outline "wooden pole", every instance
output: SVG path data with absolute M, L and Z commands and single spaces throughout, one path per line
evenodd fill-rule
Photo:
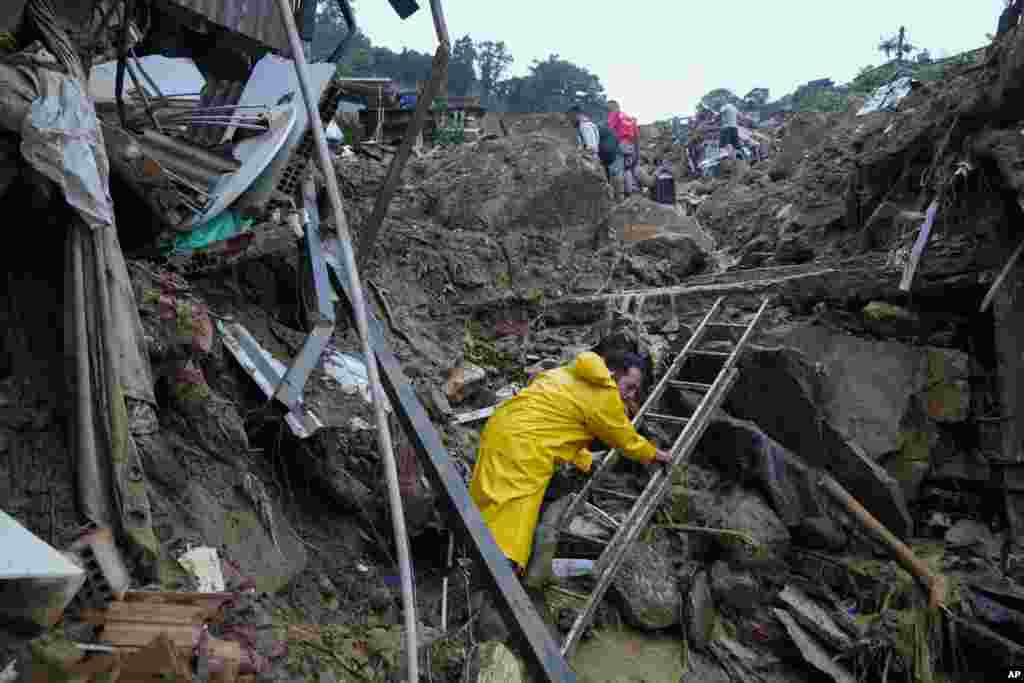
M 916 556 L 910 548 L 903 543 L 883 525 L 834 479 L 826 474 L 822 474 L 818 484 L 831 495 L 862 527 L 866 531 L 870 533 L 888 549 L 903 568 L 921 583 L 929 595 L 929 607 L 944 606 L 946 594 L 946 581 L 943 575 L 933 573 L 929 567 Z

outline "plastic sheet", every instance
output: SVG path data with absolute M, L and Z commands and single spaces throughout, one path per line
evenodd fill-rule
M 856 116 L 862 116 L 871 113 L 887 110 L 895 110 L 898 103 L 912 90 L 912 79 L 908 77 L 901 77 L 877 89 L 858 112 Z

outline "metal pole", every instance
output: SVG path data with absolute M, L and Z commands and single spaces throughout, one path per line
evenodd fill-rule
M 406 650 L 408 679 L 409 683 L 419 683 L 416 606 L 414 602 L 410 553 L 399 486 L 397 469 L 385 407 L 385 399 L 380 380 L 377 359 L 369 343 L 369 331 L 365 297 L 357 268 L 346 218 L 322 123 L 307 74 L 308 68 L 295 22 L 287 0 L 276 0 L 287 33 L 296 71 L 309 119 L 334 216 L 340 245 L 352 293 L 352 305 L 368 372 L 377 427 L 379 446 L 386 473 L 392 519 L 398 556 L 406 631 Z
M 454 549 L 454 531 L 450 531 L 447 552 L 445 567 L 445 575 L 443 580 L 441 610 L 441 630 L 443 634 L 447 631 L 448 595 L 449 576 L 452 568 Z

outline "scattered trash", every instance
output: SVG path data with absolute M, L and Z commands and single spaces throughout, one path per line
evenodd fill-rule
M 561 578 L 570 578 L 588 576 L 594 575 L 594 560 L 582 559 L 567 559 L 557 558 L 552 561 L 552 571 L 555 576 Z
M 895 110 L 899 102 L 911 92 L 914 81 L 909 77 L 902 77 L 876 89 L 856 115 L 861 116 L 871 113 L 886 110 Z
M 243 326 L 237 323 L 226 324 L 218 320 L 217 326 L 226 347 L 246 372 L 252 377 L 266 397 L 270 398 L 274 396 L 286 371 L 285 366 L 262 347 Z M 301 439 L 307 438 L 323 427 L 323 423 L 308 409 L 302 407 L 301 411 L 292 411 L 285 416 L 285 420 L 294 435 Z
M 225 590 L 225 582 L 217 549 L 209 547 L 200 547 L 191 549 L 178 558 L 179 564 L 198 580 L 197 592 L 205 593 L 216 592 L 221 592 Z
M 229 209 L 193 228 L 189 232 L 176 234 L 172 241 L 166 245 L 166 250 L 179 255 L 188 255 L 199 249 L 216 242 L 220 242 L 249 231 L 253 223 L 252 219 L 241 219 L 236 211 Z
M 48 628 L 57 622 L 86 579 L 86 572 L 74 562 L 69 555 L 60 552 L 34 535 L 8 514 L 0 510 L 0 548 L 4 549 L 0 557 L 0 618 L 21 630 L 28 631 Z
M 486 378 L 486 373 L 484 369 L 476 365 L 467 362 L 452 369 L 449 373 L 445 388 L 445 393 L 451 402 L 457 404 L 464 400 L 483 384 Z
M 130 575 L 114 539 L 112 531 L 108 528 L 96 528 L 79 537 L 68 549 L 76 555 L 87 569 L 87 576 L 84 584 L 77 597 L 80 604 L 95 607 L 104 607 L 113 600 L 121 600 L 130 586 Z

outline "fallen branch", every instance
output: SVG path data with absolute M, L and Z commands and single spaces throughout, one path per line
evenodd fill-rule
M 903 568 L 919 581 L 928 593 L 930 607 L 941 607 L 945 605 L 947 586 L 945 576 L 933 573 L 931 569 L 915 555 L 911 549 L 903 543 L 884 526 L 835 480 L 827 474 L 823 474 L 819 480 L 819 485 L 855 519 L 865 531 L 869 532 L 888 549 Z
M 1007 262 L 984 298 L 980 308 L 980 312 L 984 313 L 989 307 L 998 291 L 1024 252 L 1024 240 L 1022 240 Z

